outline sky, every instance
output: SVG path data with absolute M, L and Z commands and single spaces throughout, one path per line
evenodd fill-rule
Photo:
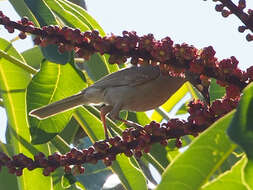
M 216 51 L 216 56 L 220 59 L 227 58 L 234 55 L 239 61 L 239 67 L 244 70 L 253 64 L 253 42 L 247 42 L 245 38 L 247 33 L 240 34 L 237 29 L 242 23 L 235 16 L 231 15 L 227 18 L 223 18 L 220 13 L 214 11 L 215 3 L 211 0 L 207 1 L 199 0 L 143 0 L 109 0 L 105 1 L 97 0 L 86 0 L 88 11 L 100 24 L 107 34 L 113 33 L 119 35 L 125 30 L 131 31 L 134 30 L 140 35 L 151 33 L 158 39 L 168 36 L 176 43 L 181 43 L 185 42 L 198 48 L 201 48 L 212 45 Z M 17 20 L 18 16 L 10 5 L 7 0 L 0 1 L 0 10 L 12 19 Z M 4 142 L 4 133 L 7 119 L 2 108 L 0 106 L 0 140 Z M 13 45 L 21 52 L 32 46 L 32 43 L 19 40 Z M 7 34 L 0 26 L 0 37 L 11 40 L 18 34 Z M 253 9 L 253 0 L 248 0 L 247 8 Z

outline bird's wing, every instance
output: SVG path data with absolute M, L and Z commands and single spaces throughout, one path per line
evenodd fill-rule
M 146 66 L 142 66 L 138 67 L 136 66 L 125 69 L 119 71 L 106 76 L 100 79 L 100 80 L 93 84 L 94 87 L 103 88 L 113 87 L 120 86 L 137 86 L 155 79 L 159 77 L 160 75 L 160 71 L 159 66 L 145 65 Z

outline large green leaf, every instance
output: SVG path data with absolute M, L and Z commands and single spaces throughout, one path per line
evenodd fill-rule
M 80 126 L 76 120 L 72 117 L 70 121 L 67 125 L 61 132 L 59 135 L 69 144 L 73 144 L 73 141 L 78 132 L 80 133 L 79 128 L 80 130 Z
M 106 34 L 103 30 L 102 28 L 92 16 L 88 14 L 88 12 L 83 8 L 78 5 L 75 4 L 67 0 L 57 0 L 57 2 L 59 2 L 65 10 L 69 10 L 67 11 L 71 12 L 90 28 L 90 30 L 94 30 L 94 29 L 98 30 L 101 36 L 105 36 Z
M 252 115 L 253 111 L 253 83 L 251 83 L 244 89 L 243 94 L 239 103 L 237 110 L 228 130 L 228 134 L 232 140 L 236 142 L 238 144 L 244 149 L 246 153 L 248 158 L 253 161 L 253 148 L 252 150 L 253 144 L 253 119 Z
M 63 8 L 63 6 L 61 6 L 61 4 L 56 1 L 49 0 L 45 0 L 45 1 L 50 8 L 51 8 L 53 12 L 57 14 L 59 18 L 64 21 L 67 25 L 74 28 L 78 28 L 82 31 L 90 30 L 88 29 L 90 28 L 77 17 L 71 12 Z
M 37 1 L 31 0 L 24 0 L 24 1 L 29 8 L 32 12 L 38 21 L 40 25 L 41 26 L 45 26 L 51 24 L 56 25 L 58 24 L 56 20 L 56 18 L 52 11 L 51 11 L 43 0 L 35 0 Z
M 80 91 L 87 86 L 86 84 L 80 76 L 76 69 L 70 64 L 62 65 L 55 64 L 48 61 L 42 63 L 40 71 L 34 76 L 31 82 L 28 87 L 27 92 L 27 106 L 28 112 L 36 108 L 43 106 L 72 95 Z M 62 131 L 63 128 L 67 125 L 71 118 L 72 110 L 71 110 L 43 120 L 39 120 L 33 117 L 29 117 L 30 129 L 32 137 L 32 143 L 37 144 L 46 142 Z
M 114 161 L 111 167 L 113 171 L 117 174 L 125 188 L 129 190 L 138 190 L 142 189 L 143 190 L 147 189 L 146 179 L 145 178 L 143 173 L 137 168 L 133 166 L 128 157 L 126 157 L 123 153 L 122 155 L 118 155 L 116 161 Z
M 228 129 L 228 133 L 231 139 L 241 146 L 245 151 L 247 155 L 248 159 L 248 162 L 245 168 L 245 178 L 249 186 L 253 189 L 253 179 L 252 181 L 253 174 L 252 176 L 253 170 L 253 152 L 252 148 L 253 144 L 253 119 L 252 115 L 253 111 L 253 83 L 250 83 L 243 91 L 243 96 L 242 96 L 238 107 L 234 117 Z
M 243 178 L 243 170 L 247 161 L 246 157 L 245 156 L 233 166 L 230 171 L 228 171 L 223 174 L 209 183 L 208 183 L 203 187 L 200 189 L 205 190 L 216 190 L 220 189 L 239 190 L 245 190 L 249 189 L 245 186 Z
M 33 157 L 34 154 L 41 151 L 47 154 L 48 150 L 46 145 L 40 146 L 33 146 L 29 143 L 31 138 L 30 136 L 29 129 L 26 117 L 26 105 L 25 94 L 26 88 L 28 84 L 31 79 L 31 75 L 25 71 L 20 67 L 10 62 L 5 59 L 1 58 L 0 61 L 0 92 L 3 99 L 7 114 L 8 118 L 9 130 L 11 138 L 11 144 L 13 148 L 14 154 L 22 153 L 29 157 Z M 43 177 L 41 169 L 37 169 L 33 171 L 29 171 L 25 168 L 22 177 L 18 177 L 18 182 L 19 188 L 27 190 L 32 189 L 51 189 L 51 177 Z M 0 49 L 13 56 L 23 62 L 25 61 L 20 54 L 16 51 L 10 43 L 3 39 L 0 39 Z
M 30 9 L 31 10 L 41 26 L 52 25 L 59 25 L 58 21 L 57 21 L 56 17 L 53 12 L 48 6 L 45 1 L 41 0 L 35 0 L 37 1 L 31 0 L 24 0 L 26 4 Z M 63 65 L 70 61 L 72 54 L 72 52 L 68 52 L 60 53 L 59 54 L 57 45 L 56 45 L 52 44 L 54 45 L 49 45 L 45 47 L 41 47 L 42 52 L 45 58 L 51 61 L 59 64 L 63 64 Z
M 208 129 L 192 142 L 190 146 L 184 153 L 179 155 L 167 168 L 165 172 L 162 177 L 162 180 L 157 189 L 160 190 L 164 189 L 183 190 L 181 189 L 190 190 L 195 190 L 200 188 L 204 184 L 223 162 L 235 148 L 237 146 L 231 142 L 226 134 L 226 130 L 232 118 L 234 112 L 232 112 L 217 121 Z
M 93 54 L 89 60 L 86 63 L 88 67 L 88 73 L 92 80 L 96 81 L 100 79 L 102 77 L 106 75 L 110 74 L 110 71 L 107 64 L 105 59 L 104 56 L 102 56 L 98 54 Z
M 82 107 L 80 107 L 75 110 L 74 115 L 75 118 L 82 127 L 93 143 L 96 141 L 104 139 L 105 137 L 103 129 L 102 123 L 96 116 L 89 112 L 86 108 Z
M 112 166 L 111 167 L 111 168 L 119 177 L 123 185 L 128 189 L 146 189 L 146 181 L 144 176 L 141 171 L 140 171 L 132 165 L 129 159 L 123 155 L 118 155 L 116 161 L 114 161 Z M 101 122 L 97 117 L 90 113 L 87 109 L 83 107 L 78 107 L 80 108 L 76 109 L 74 115 L 76 119 L 83 128 L 87 134 L 90 138 L 92 142 L 94 142 L 101 139 L 104 139 L 103 127 Z

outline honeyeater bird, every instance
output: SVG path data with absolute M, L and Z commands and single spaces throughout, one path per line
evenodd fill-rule
M 32 110 L 29 114 L 40 119 L 44 119 L 59 113 L 76 107 L 81 105 L 102 104 L 100 117 L 104 127 L 106 140 L 108 136 L 105 117 L 108 112 L 112 119 L 122 121 L 128 125 L 135 127 L 139 125 L 130 121 L 119 118 L 119 112 L 122 110 L 142 112 L 156 108 L 163 104 L 171 96 L 178 90 L 187 79 L 179 77 L 172 77 L 167 74 L 163 74 L 158 66 L 146 65 L 141 66 L 134 66 L 129 68 L 123 69 L 108 75 L 102 78 L 90 86 L 86 88 L 77 94 L 55 102 L 40 108 Z

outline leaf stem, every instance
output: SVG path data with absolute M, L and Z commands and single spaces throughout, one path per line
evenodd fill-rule
M 1 50 L 0 51 L 0 57 L 1 57 L 9 61 L 23 69 L 32 74 L 36 74 L 37 72 L 37 70 L 28 65 L 14 57 L 10 55 L 9 55 L 5 52 Z

